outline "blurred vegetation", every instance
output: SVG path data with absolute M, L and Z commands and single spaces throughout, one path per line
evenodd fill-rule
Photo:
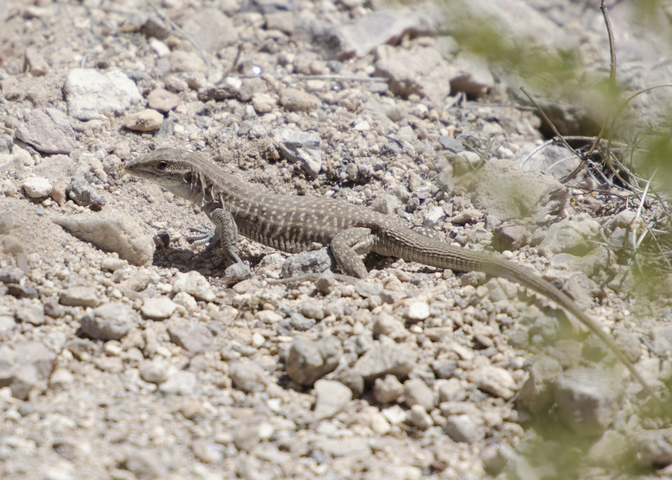
M 629 231 L 636 241 L 620 249 L 614 248 L 621 264 L 630 265 L 628 286 L 655 299 L 672 297 L 672 214 L 669 197 L 672 192 L 672 105 L 656 104 L 657 112 L 642 107 L 642 101 L 666 96 L 645 97 L 669 88 L 668 98 L 672 98 L 672 86 L 663 86 L 633 97 L 637 92 L 623 80 L 618 68 L 618 44 L 613 45 L 617 69 L 610 72 L 609 65 L 589 65 L 582 55 L 581 48 L 554 48 L 533 42 L 518 32 L 506 31 L 502 24 L 485 12 L 477 14 L 468 0 L 442 0 L 448 19 L 446 33 L 453 37 L 462 50 L 486 59 L 495 72 L 501 71 L 514 89 L 512 78 L 519 79 L 553 119 L 550 111 L 557 105 L 581 108 L 595 123 L 595 130 L 573 133 L 597 139 L 598 131 L 604 140 L 593 151 L 590 138 L 580 150 L 598 181 L 597 197 L 614 205 L 604 214 L 612 215 L 626 209 L 637 210 L 642 220 Z M 614 438 L 583 438 L 574 434 L 550 414 L 528 419 L 528 434 L 518 448 L 542 478 L 640 478 L 652 473 L 652 469 L 643 465 L 627 447 L 631 440 L 616 430 L 609 431 Z M 672 52 L 672 6 L 661 0 L 627 0 L 636 16 L 632 21 L 668 40 Z M 639 411 L 640 418 L 648 428 L 663 428 L 668 423 Z M 648 314 L 655 318 L 660 309 L 652 307 Z M 600 2 L 593 1 L 595 12 L 599 14 Z M 605 22 L 604 39 L 609 38 Z M 609 58 L 608 49 L 601 57 Z

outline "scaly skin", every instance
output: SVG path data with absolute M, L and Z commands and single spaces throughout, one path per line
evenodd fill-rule
M 126 163 L 125 170 L 135 176 L 153 181 L 178 196 L 189 200 L 203 209 L 216 226 L 213 240 L 221 245 L 236 262 L 240 262 L 236 246 L 238 233 L 265 245 L 287 252 L 302 252 L 316 243 L 329 246 L 339 266 L 345 274 L 360 278 L 367 277 L 367 271 L 360 256 L 369 252 L 396 257 L 434 267 L 462 272 L 477 271 L 504 278 L 520 284 L 545 296 L 572 314 L 603 341 L 641 384 L 647 393 L 661 406 L 659 399 L 648 384 L 621 352 L 612 339 L 565 294 L 548 282 L 518 265 L 494 255 L 466 250 L 416 232 L 410 225 L 400 219 L 375 212 L 367 208 L 332 199 L 279 195 L 268 192 L 234 178 L 201 154 L 168 148 L 162 148 Z

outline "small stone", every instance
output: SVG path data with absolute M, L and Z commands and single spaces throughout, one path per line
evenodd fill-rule
M 74 175 L 66 188 L 68 198 L 74 201 L 79 205 L 87 207 L 101 207 L 106 204 L 106 199 L 99 193 L 95 187 L 88 182 L 84 176 L 80 175 Z
M 150 480 L 157 478 L 159 479 L 166 478 L 168 472 L 161 462 L 150 452 L 135 448 L 137 449 L 129 449 L 124 460 L 121 462 L 121 466 L 134 474 L 137 479 Z
M 267 381 L 266 374 L 264 368 L 255 362 L 231 362 L 229 369 L 229 376 L 235 387 L 247 393 L 263 391 L 265 388 Z
M 398 424 L 405 421 L 407 416 L 405 411 L 398 405 L 393 406 L 385 409 L 381 412 L 384 417 L 389 423 L 393 425 Z
M 243 425 L 236 429 L 233 434 L 233 443 L 237 449 L 248 452 L 258 445 L 261 439 L 258 425 Z
M 275 107 L 277 102 L 275 98 L 270 95 L 266 93 L 255 93 L 252 97 L 252 104 L 256 112 L 260 114 L 271 113 Z
M 446 433 L 450 438 L 456 442 L 472 443 L 481 440 L 485 437 L 485 433 L 482 428 L 484 423 L 482 419 L 473 415 L 465 414 L 463 415 L 451 415 L 448 419 L 445 428 Z
M 349 403 L 352 398 L 352 391 L 348 387 L 337 381 L 323 380 L 319 380 L 315 383 L 314 392 L 316 399 L 316 403 L 314 415 L 316 420 L 322 420 L 330 418 L 343 410 Z
M 117 374 L 123 372 L 124 366 L 120 357 L 99 356 L 99 357 L 94 358 L 93 362 L 96 367 L 100 370 L 106 372 Z
M 312 385 L 315 381 L 334 370 L 338 365 L 343 353 L 343 349 L 339 340 L 335 337 L 327 337 L 317 342 L 313 342 L 300 338 L 296 340 L 292 343 L 286 363 L 286 369 L 290 378 L 301 385 Z
M 28 197 L 35 199 L 44 198 L 50 195 L 52 190 L 52 185 L 48 179 L 39 177 L 29 177 L 22 182 L 22 187 Z
M 159 386 L 159 392 L 166 394 L 188 395 L 193 393 L 197 384 L 197 378 L 194 373 L 185 371 L 178 371 Z
M 200 401 L 196 400 L 187 400 L 179 406 L 178 410 L 183 416 L 185 419 L 192 420 L 202 414 L 203 410 L 203 406 Z
M 482 390 L 507 400 L 513 397 L 517 388 L 516 383 L 511 374 L 503 368 L 491 366 L 482 366 L 468 373 L 468 380 L 476 385 Z
M 150 362 L 146 362 L 141 365 L 139 369 L 139 374 L 141 379 L 146 382 L 156 384 L 158 385 L 166 381 L 169 376 L 170 370 L 170 364 L 160 357 L 156 357 Z
M 414 405 L 421 405 L 425 411 L 430 411 L 433 409 L 435 400 L 434 397 L 434 393 L 421 378 L 416 378 L 414 379 L 410 379 L 404 382 L 404 390 L 405 402 L 408 407 L 412 407 Z
M 414 302 L 409 305 L 408 310 L 406 316 L 410 322 L 415 323 L 422 321 L 426 319 L 430 316 L 430 309 L 428 303 L 424 302 Z
M 162 320 L 168 318 L 173 314 L 177 307 L 177 305 L 173 301 L 166 297 L 155 297 L 153 298 L 146 298 L 141 309 L 141 313 L 146 317 L 153 320 Z
M 540 356 L 533 363 L 529 371 L 529 377 L 521 389 L 518 395 L 517 400 L 519 404 L 535 414 L 548 411 L 555 401 L 554 397 L 556 380 L 563 371 L 561 364 L 556 359 L 546 356 Z
M 209 464 L 216 464 L 221 462 L 225 457 L 226 452 L 225 447 L 205 439 L 195 439 L 192 444 L 192 450 L 194 454 L 201 462 Z
M 46 108 L 39 110 L 32 110 L 26 116 L 26 121 L 16 131 L 17 138 L 33 146 L 39 151 L 48 154 L 69 154 L 74 150 L 77 144 L 75 133 L 66 114 L 55 108 Z
M 411 347 L 405 344 L 397 344 L 388 338 L 386 342 L 376 341 L 373 347 L 357 360 L 353 368 L 358 373 L 368 382 L 372 382 L 377 378 L 390 374 L 400 377 L 406 376 L 414 367 L 417 354 Z
M 8 266 L 0 268 L 0 282 L 7 284 L 18 284 L 25 275 L 25 273 L 20 268 L 11 266 Z
M 256 319 L 264 323 L 269 325 L 276 324 L 282 320 L 283 320 L 283 317 L 277 313 L 273 311 L 267 310 L 263 310 L 258 312 L 254 315 Z
M 137 131 L 151 131 L 158 130 L 161 126 L 163 122 L 163 115 L 152 109 L 146 109 L 142 111 L 132 114 L 126 115 L 122 121 L 122 125 L 126 128 Z
M 74 377 L 71 372 L 64 368 L 59 368 L 54 371 L 49 380 L 49 387 L 53 390 L 57 391 L 62 390 L 66 390 L 70 389 L 74 381 Z
M 30 47 L 26 49 L 24 55 L 24 64 L 30 72 L 32 76 L 37 77 L 46 75 L 50 69 L 49 65 L 44 58 L 36 48 Z
M 284 108 L 290 111 L 296 111 L 309 112 L 318 108 L 321 106 L 321 102 L 316 96 L 297 89 L 290 88 L 286 88 L 280 91 L 280 102 Z
M 15 317 L 17 321 L 22 322 L 29 323 L 35 326 L 39 326 L 45 324 L 45 318 L 43 308 L 32 306 L 24 306 L 17 308 L 16 312 Z
M 101 70 L 93 69 L 73 69 L 69 71 L 63 90 L 66 99 L 68 103 L 68 111 L 71 116 L 83 121 L 95 119 L 109 112 L 121 114 L 126 111 L 133 104 L 141 101 L 142 97 L 135 82 L 130 79 L 118 69 Z
M 648 430 L 644 430 L 635 434 L 632 439 L 628 442 L 631 449 L 635 452 L 640 463 L 648 467 L 652 465 L 668 465 L 672 464 L 672 428 L 664 428 L 666 429 Z
M 461 380 L 454 378 L 446 380 L 437 380 L 439 398 L 439 402 L 456 402 L 464 400 L 467 395 L 466 389 L 462 385 Z
M 167 329 L 171 342 L 183 348 L 188 352 L 193 355 L 199 354 L 209 350 L 213 347 L 213 336 L 207 326 L 201 323 L 193 324 L 187 321 L 178 321 L 171 324 Z
M 432 368 L 435 374 L 436 378 L 441 379 L 450 379 L 453 373 L 457 367 L 457 361 L 453 360 L 444 359 L 442 360 L 438 360 L 432 363 Z
M 384 335 L 395 340 L 406 337 L 410 334 L 406 329 L 403 323 L 392 316 L 382 311 L 376 318 L 373 327 L 373 335 Z
M 516 454 L 512 447 L 505 443 L 490 445 L 483 449 L 481 453 L 481 460 L 486 471 L 493 476 L 495 476 L 503 470 L 509 460 L 515 456 Z
M 114 272 L 121 269 L 126 267 L 126 262 L 122 259 L 110 257 L 105 257 L 101 262 L 101 267 L 110 271 Z
M 148 105 L 153 109 L 165 113 L 177 107 L 180 103 L 180 97 L 177 95 L 161 88 L 156 88 L 147 96 Z
M 404 392 L 404 385 L 393 375 L 387 375 L 383 378 L 375 379 L 373 392 L 374 394 L 374 398 L 378 403 L 385 404 L 395 402 Z
M 120 303 L 111 303 L 101 306 L 85 314 L 80 321 L 82 331 L 92 338 L 103 340 L 116 340 L 125 336 L 134 323 L 132 315 L 124 304 Z
M 422 405 L 416 404 L 411 407 L 409 412 L 407 416 L 407 421 L 412 425 L 420 430 L 426 430 L 433 425 L 432 419 Z
M 185 292 L 199 299 L 209 302 L 213 301 L 215 299 L 216 295 L 206 278 L 196 271 L 191 271 L 186 274 L 178 272 L 174 283 L 172 289 L 174 293 Z
M 580 367 L 567 370 L 558 376 L 556 386 L 555 397 L 558 407 L 558 414 L 562 421 L 578 435 L 587 437 L 601 435 L 615 419 L 620 408 L 620 404 L 624 391 L 624 386 L 615 376 L 604 371 Z

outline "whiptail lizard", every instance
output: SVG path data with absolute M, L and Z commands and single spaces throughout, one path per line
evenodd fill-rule
M 127 162 L 124 170 L 135 176 L 155 182 L 179 197 L 189 200 L 203 209 L 216 227 L 211 237 L 212 245 L 220 244 L 235 262 L 241 263 L 236 246 L 238 233 L 257 242 L 290 253 L 308 250 L 316 243 L 328 246 L 341 270 L 347 275 L 364 279 L 368 273 L 360 256 L 372 252 L 443 269 L 465 272 L 476 271 L 508 279 L 542 294 L 572 314 L 603 341 L 641 384 L 659 406 L 660 401 L 652 389 L 623 354 L 611 338 L 564 293 L 547 281 L 516 264 L 491 254 L 476 252 L 456 247 L 413 230 L 411 226 L 400 219 L 373 211 L 364 207 L 333 199 L 273 194 L 246 183 L 228 174 L 212 161 L 199 154 L 170 148 L 160 148 L 149 154 Z

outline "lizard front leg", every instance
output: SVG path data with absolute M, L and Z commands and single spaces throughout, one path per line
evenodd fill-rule
M 238 229 L 234 219 L 229 211 L 224 208 L 217 208 L 207 214 L 211 221 L 215 224 L 215 228 L 205 233 L 198 239 L 196 243 L 203 243 L 208 242 L 207 251 L 217 246 L 221 247 L 229 257 L 235 263 L 226 269 L 225 274 L 228 277 L 237 280 L 241 280 L 252 277 L 253 275 L 249 267 L 242 262 L 237 252 Z
M 359 278 L 365 278 L 369 275 L 360 256 L 369 252 L 374 243 L 375 239 L 369 228 L 355 227 L 357 228 L 350 228 L 339 233 L 332 239 L 330 246 L 331 251 L 337 263 L 344 274 Z

